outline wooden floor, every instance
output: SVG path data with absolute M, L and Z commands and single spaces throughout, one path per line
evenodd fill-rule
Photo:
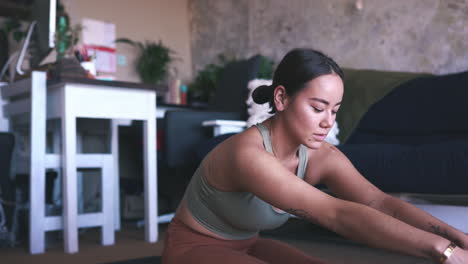
M 100 246 L 100 231 L 98 228 L 88 229 L 83 232 L 81 231 L 79 237 L 79 252 L 75 254 L 65 254 L 63 251 L 63 245 L 60 236 L 60 232 L 54 232 L 49 235 L 48 244 L 45 254 L 34 255 L 30 255 L 25 246 L 16 248 L 0 248 L 0 264 L 32 263 L 65 264 L 108 263 L 108 262 L 160 255 L 162 251 L 164 236 L 166 225 L 160 225 L 160 234 L 158 243 L 148 243 L 144 241 L 144 229 L 136 227 L 134 223 L 130 224 L 128 223 L 123 226 L 121 231 L 116 232 L 116 241 L 115 245 L 109 246 Z
M 35 255 L 30 255 L 25 247 L 11 248 L 4 248 L 0 249 L 0 264 L 33 263 L 63 264 L 108 263 L 114 261 L 133 259 L 142 257 L 160 255 L 162 251 L 165 231 L 167 225 L 160 225 L 160 237 L 159 242 L 152 244 L 144 242 L 144 228 L 138 229 L 135 224 L 127 224 L 123 226 L 122 230 L 116 233 L 116 244 L 112 246 L 100 246 L 100 229 L 88 229 L 84 232 L 80 232 L 79 254 L 64 254 L 63 247 L 59 232 L 56 233 L 56 238 L 49 244 L 45 254 Z M 300 239 L 294 239 L 294 236 L 283 236 L 278 238 L 316 257 L 318 257 L 332 264 L 427 264 L 432 263 L 426 260 L 412 257 L 404 256 L 381 250 L 373 249 L 347 241 L 333 238 L 329 238 L 319 235 L 309 234 L 305 240 L 303 235 Z

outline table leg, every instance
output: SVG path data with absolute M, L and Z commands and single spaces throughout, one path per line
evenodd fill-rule
M 69 90 L 67 86 L 63 90 L 63 96 L 62 127 L 63 143 L 62 141 L 63 181 L 63 192 L 63 223 L 64 245 L 66 253 L 74 253 L 78 252 L 77 206 L 77 178 L 76 155 L 76 119 L 72 103 L 73 98 L 68 94 Z
M 46 142 L 46 80 L 45 73 L 33 72 L 32 80 L 31 93 L 30 141 L 31 145 L 30 162 L 30 201 L 29 234 L 30 254 L 36 254 L 43 253 L 45 250 L 45 168 Z
M 149 242 L 156 242 L 158 238 L 158 224 L 157 213 L 158 209 L 157 196 L 157 175 L 156 136 L 156 118 L 155 95 L 149 98 L 150 103 L 149 104 L 148 114 L 149 118 L 143 122 L 144 146 L 144 165 L 145 211 L 145 239 Z

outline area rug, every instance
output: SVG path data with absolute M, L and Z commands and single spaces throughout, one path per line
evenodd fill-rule
M 319 240 L 323 241 L 325 240 L 337 242 L 339 243 L 356 244 L 356 243 L 322 227 L 313 224 L 307 221 L 301 219 L 295 218 L 290 218 L 285 224 L 280 227 L 273 230 L 268 230 L 260 232 L 260 236 L 281 240 L 295 240 L 300 241 Z

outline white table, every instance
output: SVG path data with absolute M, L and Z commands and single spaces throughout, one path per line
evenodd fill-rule
M 44 73 L 33 72 L 32 78 L 19 81 L 3 89 L 3 96 L 14 98 L 28 93 L 30 97 L 9 102 L 5 111 L 8 116 L 14 116 L 31 110 L 31 125 L 32 137 L 44 138 L 39 141 L 39 145 L 31 145 L 30 220 L 30 250 L 32 254 L 44 252 L 44 233 L 47 220 L 44 215 L 45 166 L 45 119 L 61 118 L 63 183 L 63 223 L 65 251 L 70 254 L 78 251 L 77 179 L 76 124 L 76 118 L 97 118 L 117 120 L 127 119 L 143 121 L 144 145 L 144 176 L 145 208 L 145 239 L 149 242 L 156 242 L 158 237 L 157 218 L 157 168 L 156 145 L 156 90 L 139 88 L 136 84 L 121 82 L 110 82 L 86 79 L 67 78 L 53 84 L 46 85 Z M 113 125 L 112 142 L 112 152 L 114 159 L 114 164 L 118 165 L 118 146 L 117 125 Z M 119 186 L 118 169 L 114 169 L 115 187 Z M 30 109 L 40 109 L 46 107 L 45 115 L 40 111 L 35 112 Z M 118 206 L 118 199 L 114 205 Z

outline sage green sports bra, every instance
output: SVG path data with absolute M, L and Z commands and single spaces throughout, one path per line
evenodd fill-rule
M 272 206 L 251 193 L 247 192 L 229 192 L 221 191 L 210 185 L 206 180 L 202 172 L 201 166 L 198 167 L 192 178 L 185 193 L 185 200 L 188 208 L 193 216 L 198 222 L 209 230 L 228 239 L 240 240 L 249 238 L 255 235 L 261 230 L 273 229 L 280 226 L 286 222 L 289 217 L 289 214 L 274 208 Z M 307 148 L 301 144 L 298 152 L 299 160 L 297 171 L 297 176 L 303 179 L 307 164 L 308 158 Z M 264 147 L 268 152 L 273 153 L 272 150 L 271 140 L 268 129 L 262 124 L 256 125 L 262 135 Z

